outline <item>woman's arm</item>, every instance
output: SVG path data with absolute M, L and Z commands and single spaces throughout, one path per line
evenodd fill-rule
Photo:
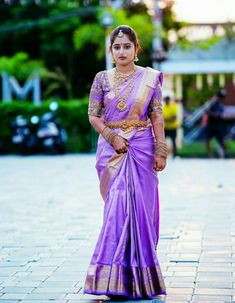
M 164 124 L 164 120 L 162 114 L 163 113 L 157 112 L 153 112 L 150 114 L 150 118 L 152 125 L 154 133 L 154 134 L 156 141 L 164 141 L 165 143 L 165 137 Z
M 102 133 L 102 131 L 105 127 L 104 121 L 103 118 L 90 115 L 89 116 L 89 121 L 91 125 L 95 128 L 98 133 Z
M 108 143 L 111 144 L 117 153 L 122 153 L 127 151 L 128 142 L 125 139 L 118 135 L 111 129 L 106 126 L 105 125 L 102 115 L 104 105 L 103 101 L 104 95 L 102 84 L 102 82 L 103 72 L 99 72 L 96 76 L 94 80 L 90 91 L 89 104 L 88 113 L 89 117 L 89 121 L 93 127 L 97 130 L 97 132 L 101 134 Z
M 111 129 L 106 126 L 105 125 L 103 119 L 98 117 L 89 115 L 89 121 L 94 128 L 102 135 L 107 142 L 111 144 L 117 153 L 125 153 L 127 150 L 128 145 L 128 141 L 122 137 L 118 135 Z
M 159 75 L 158 82 L 148 108 L 148 114 L 151 121 L 155 138 L 156 141 L 155 144 L 154 165 L 153 166 L 154 169 L 159 171 L 164 169 L 166 165 L 167 151 L 167 146 L 165 140 L 164 119 L 163 120 L 162 109 L 162 86 L 163 76 L 161 72 Z
M 164 120 L 162 114 L 160 113 L 155 112 L 151 113 L 150 118 L 152 125 L 155 138 L 156 139 L 155 146 L 154 163 L 153 168 L 158 171 L 160 171 L 164 169 L 166 165 L 167 152 L 167 148 L 165 140 L 164 124 Z

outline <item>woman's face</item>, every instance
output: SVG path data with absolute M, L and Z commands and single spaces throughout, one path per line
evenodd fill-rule
M 116 37 L 113 44 L 112 45 L 111 52 L 116 65 L 120 65 L 125 66 L 131 64 L 129 63 L 133 63 L 135 56 L 136 53 L 134 43 L 129 39 L 128 35 L 125 34 L 121 37 Z

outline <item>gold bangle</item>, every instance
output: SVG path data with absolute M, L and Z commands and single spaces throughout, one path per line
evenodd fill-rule
M 167 145 L 165 141 L 157 140 L 155 144 L 155 152 L 156 156 L 158 156 L 162 157 L 166 159 L 168 154 L 168 152 Z
M 111 144 L 112 146 L 113 141 L 116 136 L 118 136 L 113 130 L 106 126 L 105 126 L 101 132 L 101 134 L 107 142 Z

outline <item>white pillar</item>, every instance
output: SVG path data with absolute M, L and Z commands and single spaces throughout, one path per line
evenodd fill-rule
M 225 85 L 225 75 L 223 74 L 219 74 L 219 85 L 222 89 Z
M 197 74 L 196 77 L 196 88 L 199 90 L 201 90 L 203 86 L 203 78 L 201 74 Z
M 175 94 L 176 99 L 177 99 L 181 100 L 183 96 L 183 91 L 182 80 L 182 76 L 180 75 L 176 75 L 176 96 Z
M 171 98 L 175 98 L 174 80 L 174 78 L 173 74 L 164 74 L 163 89 L 163 97 L 168 96 L 173 97 Z
M 211 86 L 209 87 L 213 86 L 213 75 L 211 74 L 207 74 L 207 80 L 208 86 Z
M 232 80 L 234 87 L 235 85 L 235 74 L 233 74 L 232 76 Z

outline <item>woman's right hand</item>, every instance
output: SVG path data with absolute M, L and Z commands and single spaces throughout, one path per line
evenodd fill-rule
M 118 154 L 127 152 L 128 145 L 128 141 L 124 138 L 118 135 L 116 136 L 115 136 L 112 142 L 112 146 L 113 146 L 115 150 Z

